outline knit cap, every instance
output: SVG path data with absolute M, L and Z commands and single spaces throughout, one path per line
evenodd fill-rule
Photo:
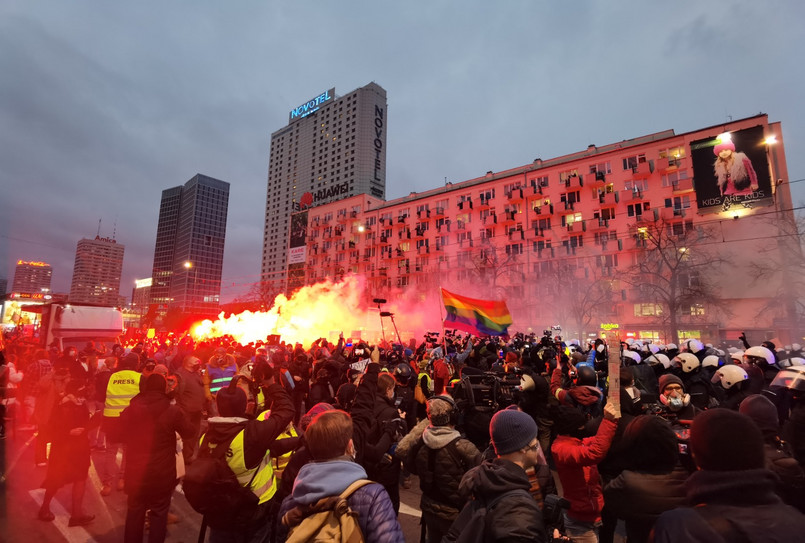
M 763 468 L 765 464 L 763 438 L 760 430 L 754 422 L 747 416 L 728 409 L 710 409 L 694 418 L 690 434 L 690 443 L 691 451 L 698 467 L 704 470 L 719 471 L 737 471 Z
M 662 394 L 664 390 L 668 385 L 673 383 L 682 386 L 684 390 L 684 385 L 681 379 L 675 375 L 671 374 L 663 374 L 659 379 L 659 392 Z
M 754 394 L 745 398 L 741 403 L 739 408 L 739 412 L 747 416 L 754 421 L 764 434 L 770 433 L 775 436 L 779 429 L 779 421 L 777 409 L 773 402 L 766 397 L 759 394 Z
M 223 417 L 242 417 L 246 414 L 247 400 L 246 394 L 242 389 L 236 386 L 232 387 L 231 385 L 220 389 L 216 394 L 216 401 L 219 413 Z
M 538 430 L 536 424 L 531 416 L 521 411 L 511 410 L 506 409 L 498 412 L 492 417 L 490 424 L 490 434 L 495 451 L 498 456 L 514 452 L 526 447 L 536 438 Z

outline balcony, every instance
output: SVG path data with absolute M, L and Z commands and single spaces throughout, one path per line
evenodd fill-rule
M 660 158 L 655 162 L 657 171 L 658 170 L 662 173 L 666 173 L 670 171 L 674 171 L 678 169 L 684 157 L 674 157 L 672 158 L 666 157 Z
M 589 230 L 594 232 L 595 231 L 605 230 L 609 229 L 611 219 L 594 218 L 594 219 L 590 221 Z
M 565 178 L 562 182 L 566 188 L 579 188 L 584 186 L 583 177 L 577 174 L 573 174 Z
M 510 224 L 516 221 L 518 213 L 513 210 L 508 210 L 504 212 L 500 221 L 501 224 Z
M 334 237 L 339 237 L 343 236 L 344 232 L 344 228 L 339 226 L 334 229 L 333 234 Z
M 457 220 L 456 223 L 456 229 L 460 231 L 466 230 L 466 223 L 463 221 Z
M 402 214 L 398 216 L 397 221 L 398 224 L 405 224 L 408 218 L 408 215 L 406 214 Z
M 445 208 L 443 207 L 436 207 L 434 211 L 436 217 L 443 217 L 445 214 Z
M 386 245 L 390 244 L 389 237 L 385 236 L 380 236 L 380 242 L 382 245 Z
M 642 201 L 647 199 L 644 193 L 641 189 L 626 190 L 626 197 L 627 201 Z
M 646 249 L 648 245 L 646 239 L 641 236 L 637 234 L 633 236 L 632 243 L 632 249 Z
M 681 219 L 686 216 L 686 209 L 670 207 L 660 209 L 660 218 L 666 221 Z
M 427 231 L 423 228 L 416 228 L 415 231 L 415 237 L 416 239 L 420 239 L 424 237 L 426 232 Z
M 490 208 L 492 204 L 491 202 L 491 198 L 487 198 L 481 197 L 477 206 L 479 210 L 486 210 Z
M 396 248 L 395 251 L 395 257 L 398 258 L 405 258 L 405 251 L 401 248 Z
M 587 179 L 588 179 L 588 186 L 594 187 L 598 187 L 602 186 L 606 184 L 606 176 L 604 172 L 596 172 L 589 175 Z
M 472 239 L 463 239 L 459 241 L 459 247 L 463 249 L 467 249 L 471 248 L 475 245 L 474 244 Z
M 417 217 L 421 219 L 426 219 L 430 218 L 430 210 L 428 209 L 425 209 L 417 211 Z
M 410 229 L 406 228 L 402 229 L 398 232 L 398 238 L 401 239 L 411 239 L 411 233 Z
M 578 221 L 566 224 L 566 229 L 568 233 L 575 233 L 586 232 L 586 220 Z
M 565 201 L 563 202 L 564 206 L 564 209 L 567 210 L 574 210 L 575 208 L 575 202 L 571 201 Z
M 507 233 L 509 241 L 520 240 L 524 240 L 525 236 L 524 232 L 521 227 L 514 227 L 508 229 Z
M 604 206 L 614 205 L 619 203 L 619 194 L 615 191 L 607 193 L 600 193 L 598 199 L 600 204 Z
M 497 224 L 498 221 L 497 216 L 495 213 L 483 217 L 483 223 L 484 225 L 488 225 Z
M 649 162 L 643 162 L 632 168 L 633 178 L 636 179 L 644 179 L 648 178 L 651 174 L 651 168 Z
M 680 179 L 675 183 L 673 185 L 673 192 L 676 193 L 688 192 L 693 190 L 693 178 L 686 178 L 684 179 Z
M 420 255 L 430 254 L 430 249 L 428 245 L 422 245 L 417 248 L 417 253 Z
M 539 240 L 546 239 L 545 228 L 534 227 L 527 230 L 528 235 L 528 239 L 532 239 Z
M 340 223 L 345 223 L 348 219 L 347 213 L 345 211 L 343 212 L 338 212 L 337 217 L 337 222 Z
M 514 203 L 521 202 L 524 197 L 522 188 L 518 188 L 511 191 L 506 194 L 508 201 Z
M 460 201 L 458 204 L 458 209 L 461 210 L 469 209 L 473 209 L 473 205 L 472 201 L 468 199 L 469 200 Z

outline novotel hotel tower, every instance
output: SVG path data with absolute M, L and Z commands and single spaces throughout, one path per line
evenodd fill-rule
M 272 133 L 270 150 L 261 273 L 261 280 L 264 295 L 272 296 L 285 289 L 289 244 L 289 222 L 291 213 L 307 207 L 311 207 L 360 194 L 367 194 L 380 199 L 385 198 L 386 178 L 386 156 L 387 110 L 386 91 L 374 82 L 342 96 L 336 95 L 334 88 L 324 91 L 290 110 L 287 126 Z

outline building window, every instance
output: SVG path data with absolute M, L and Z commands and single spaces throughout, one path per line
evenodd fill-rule
M 646 162 L 646 158 L 645 154 L 639 154 L 628 157 L 622 158 L 623 166 L 623 170 L 634 170 L 640 164 Z
M 663 312 L 661 304 L 651 303 L 635 303 L 634 306 L 634 316 L 638 317 L 661 316 Z
M 680 170 L 672 172 L 662 175 L 662 187 L 674 187 L 678 186 L 680 180 L 687 179 L 688 175 L 686 170 Z

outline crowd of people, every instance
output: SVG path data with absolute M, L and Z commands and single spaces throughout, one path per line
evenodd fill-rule
M 324 530 L 352 530 L 362 541 L 405 541 L 399 524 L 400 488 L 410 488 L 416 476 L 421 492 L 421 541 L 613 541 L 620 521 L 629 541 L 795 541 L 805 533 L 805 359 L 799 346 L 749 345 L 743 335 L 744 350 L 721 350 L 692 338 L 677 346 L 634 341 L 608 345 L 601 338 L 584 345 L 545 333 L 542 337 L 520 334 L 507 338 L 432 333 L 406 344 L 316 340 L 308 347 L 274 340 L 242 346 L 228 338 L 197 342 L 185 337 L 172 342 L 155 339 L 129 345 L 39 348 L 8 341 L 2 350 L 3 438 L 11 423 L 21 432 L 36 430 L 35 462 L 43 468 L 44 499 L 37 516 L 42 522 L 55 519 L 49 505 L 59 489 L 69 484 L 72 490 L 71 526 L 88 525 L 95 517 L 83 507 L 92 450 L 99 451 L 97 468 L 103 497 L 120 490 L 128 494 L 124 541 L 141 543 L 147 525 L 149 542 L 165 541 L 174 489 L 184 483 L 187 499 L 203 516 L 210 542 L 300 541 Z M 208 493 L 196 474 L 222 458 L 247 497 L 238 515 L 225 508 L 223 493 Z M 619 389 L 610 391 L 610 362 L 617 356 Z

